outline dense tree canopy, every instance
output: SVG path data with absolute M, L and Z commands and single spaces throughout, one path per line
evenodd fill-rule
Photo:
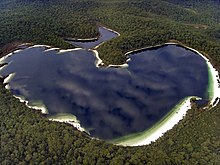
M 219 9 L 220 5 L 219 0 L 200 1 L 188 0 L 131 0 L 64 0 L 0 0 L 0 56 L 4 55 L 16 47 L 17 44 L 27 42 L 35 44 L 45 44 L 62 48 L 71 48 L 73 46 L 65 42 L 64 38 L 68 37 L 81 38 L 89 38 L 98 36 L 98 25 L 103 25 L 117 31 L 122 35 L 107 42 L 98 48 L 101 57 L 106 64 L 121 64 L 125 62 L 126 58 L 124 54 L 131 50 L 165 43 L 171 41 L 179 42 L 198 50 L 208 57 L 220 72 L 220 13 Z M 77 131 L 71 126 L 67 124 L 48 121 L 48 119 L 39 112 L 30 109 L 13 97 L 11 93 L 4 88 L 1 78 L 0 92 L 1 130 L 1 139 L 0 162 L 4 164 L 124 164 L 219 164 L 220 160 L 220 105 L 210 109 L 201 109 L 195 105 L 188 113 L 186 117 L 156 142 L 148 146 L 136 147 L 125 147 L 112 145 L 100 140 L 91 139 L 88 135 Z

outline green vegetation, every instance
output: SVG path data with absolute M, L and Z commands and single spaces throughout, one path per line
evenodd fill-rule
M 127 0 L 67 0 L 63 1 L 59 0 L 0 0 L 0 56 L 4 55 L 19 43 L 28 42 L 35 44 L 47 44 L 55 47 L 68 48 L 74 47 L 63 40 L 64 37 L 82 38 L 89 38 L 98 36 L 98 32 L 97 25 L 103 25 L 119 32 L 121 36 L 107 42 L 98 48 L 98 51 L 105 64 L 122 64 L 126 60 L 125 53 L 134 49 L 162 44 L 172 40 L 178 41 L 203 53 L 208 56 L 216 68 L 220 71 L 220 4 L 218 0 L 201 1 L 187 0 L 135 0 L 131 1 Z M 115 146 L 102 141 L 89 138 L 88 135 L 79 132 L 68 124 L 49 121 L 40 113 L 35 110 L 31 110 L 14 98 L 10 92 L 0 85 L 1 139 L 0 162 L 4 164 L 124 164 L 219 164 L 220 160 L 220 106 L 210 109 L 203 110 L 195 105 L 188 113 L 184 119 L 155 143 L 147 146 L 137 147 L 127 147 Z

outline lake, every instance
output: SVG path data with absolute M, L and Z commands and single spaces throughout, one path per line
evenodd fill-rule
M 128 66 L 124 68 L 104 67 L 99 68 L 95 66 L 96 58 L 93 51 L 84 49 L 60 53 L 59 50 L 48 50 L 43 46 L 29 47 L 6 58 L 4 62 L 9 64 L 0 71 L 0 76 L 6 76 L 12 73 L 16 73 L 9 83 L 10 89 L 14 95 L 23 97 L 28 101 L 30 105 L 36 102 L 41 102 L 46 106 L 50 116 L 65 113 L 73 114 L 80 121 L 81 125 L 89 131 L 91 136 L 108 140 L 143 131 L 149 128 L 162 119 L 179 101 L 188 96 L 197 96 L 207 100 L 208 76 L 208 70 L 206 62 L 203 58 L 191 50 L 175 45 L 165 45 L 127 55 L 131 59 L 127 62 Z
M 100 35 L 98 38 L 88 39 L 70 39 L 72 38 L 67 39 L 67 43 L 68 42 L 78 47 L 80 47 L 86 49 L 93 49 L 98 47 L 96 46 L 98 46 L 104 42 L 112 39 L 120 35 L 119 34 L 119 33 L 113 31 L 104 27 L 98 27 Z

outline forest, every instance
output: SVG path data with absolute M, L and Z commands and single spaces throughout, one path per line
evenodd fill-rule
M 65 38 L 90 38 L 98 36 L 98 26 L 104 26 L 112 29 L 120 33 L 120 37 L 115 38 L 105 43 L 98 48 L 99 55 L 106 65 L 111 64 L 123 64 L 126 59 L 125 53 L 132 50 L 140 48 L 162 44 L 169 42 L 177 42 L 193 48 L 201 52 L 209 58 L 217 70 L 220 71 L 220 4 L 219 0 L 197 1 L 189 0 L 111 0 L 33 0 L 0 0 L 0 57 L 1 57 L 16 49 L 19 44 L 23 43 L 40 44 L 44 44 L 65 49 L 74 47 L 65 41 Z M 70 125 L 63 123 L 59 123 L 50 121 L 38 111 L 30 109 L 13 97 L 11 92 L 4 88 L 3 79 L 0 79 L 1 144 L 0 157 L 0 162 L 5 165 L 10 164 L 78 164 L 139 164 L 187 164 L 203 164 L 218 165 L 220 162 L 220 104 L 213 108 L 202 109 L 195 104 L 191 110 L 189 110 L 185 118 L 178 123 L 174 128 L 166 133 L 155 142 L 149 145 L 137 147 L 125 147 L 113 145 L 101 140 L 92 139 L 87 135 L 78 131 Z

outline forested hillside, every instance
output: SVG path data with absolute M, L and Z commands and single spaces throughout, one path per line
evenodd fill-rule
M 198 50 L 206 55 L 211 61 L 214 66 L 220 71 L 220 4 L 219 0 L 197 1 L 187 0 L 95 0 L 0 0 L 0 57 L 15 49 L 20 43 L 45 44 L 55 47 L 66 48 L 72 48 L 73 46 L 64 41 L 65 37 L 82 38 L 90 38 L 98 36 L 98 26 L 103 25 L 119 32 L 121 36 L 109 41 L 99 47 L 98 51 L 105 64 L 122 64 L 126 61 L 125 53 L 131 50 L 161 44 L 168 42 L 179 42 Z M 146 146 L 136 147 L 129 147 L 115 146 L 99 140 L 92 139 L 87 135 L 76 130 L 68 124 L 52 122 L 40 113 L 30 109 L 13 97 L 11 93 L 5 89 L 1 82 L 0 88 L 1 132 L 1 139 L 0 162 L 4 164 L 101 164 L 213 164 L 218 165 L 220 161 L 220 104 L 214 108 L 204 110 L 199 108 L 195 105 L 181 122 L 168 132 L 156 142 Z

